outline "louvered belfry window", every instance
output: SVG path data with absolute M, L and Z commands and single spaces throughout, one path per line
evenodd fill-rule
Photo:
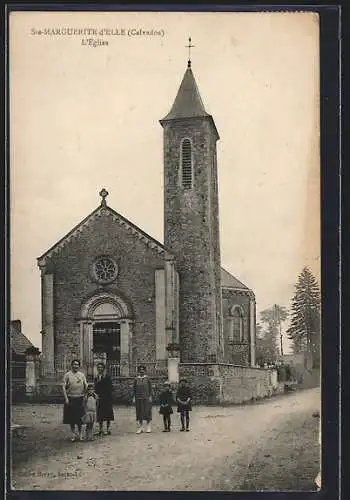
M 189 139 L 184 139 L 182 143 L 181 159 L 182 163 L 182 185 L 184 189 L 192 189 L 192 152 L 191 143 Z

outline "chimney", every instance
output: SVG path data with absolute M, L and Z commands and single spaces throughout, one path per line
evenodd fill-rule
M 10 322 L 12 323 L 11 324 L 14 329 L 18 332 L 20 333 L 22 332 L 21 321 L 22 320 L 14 320 Z

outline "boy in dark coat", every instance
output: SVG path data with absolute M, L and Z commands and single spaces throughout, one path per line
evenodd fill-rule
M 173 412 L 172 406 L 173 402 L 173 396 L 170 387 L 171 387 L 169 382 L 164 382 L 164 388 L 159 397 L 160 408 L 159 412 L 163 417 L 164 428 L 163 432 L 170 432 L 171 428 L 171 418 L 170 416 Z
M 176 395 L 176 401 L 178 405 L 178 409 L 176 410 L 180 413 L 181 423 L 181 431 L 189 431 L 189 421 L 190 423 L 189 413 L 192 409 L 191 400 L 192 396 L 189 388 L 186 379 L 181 379 L 179 382 L 179 386 Z M 185 421 L 186 423 L 186 430 L 185 427 Z

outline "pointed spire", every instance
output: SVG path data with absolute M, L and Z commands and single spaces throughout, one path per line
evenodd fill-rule
M 191 62 L 189 59 L 188 65 L 173 105 L 169 113 L 163 120 L 168 120 L 180 118 L 201 117 L 210 115 L 205 110 L 191 67 Z
M 214 129 L 217 141 L 220 138 L 213 118 L 205 109 L 191 68 L 191 48 L 193 47 L 191 37 L 189 37 L 189 42 L 186 46 L 189 51 L 187 67 L 174 102 L 170 111 L 160 122 L 163 128 L 167 121 L 174 120 L 192 118 L 204 118 L 209 119 Z
M 193 48 L 191 36 L 189 37 L 187 46 L 188 50 L 188 62 L 186 70 L 173 105 L 169 113 L 162 121 L 180 118 L 186 118 L 210 116 L 205 110 L 193 73 L 191 67 L 191 48 Z

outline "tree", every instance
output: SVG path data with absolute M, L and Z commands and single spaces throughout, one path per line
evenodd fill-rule
M 283 354 L 282 335 L 281 327 L 283 321 L 285 321 L 288 316 L 288 313 L 285 307 L 274 304 L 273 306 L 267 309 L 262 311 L 260 314 L 261 321 L 267 326 L 265 333 L 265 338 L 269 346 L 270 352 L 273 357 L 272 359 L 276 359 L 278 355 L 278 350 L 277 346 L 278 340 L 278 336 L 280 337 L 281 355 Z
M 256 328 L 256 361 L 259 365 L 263 365 L 265 363 L 272 363 L 276 360 L 278 352 L 277 351 L 277 341 L 276 337 L 277 333 L 276 329 L 269 327 L 263 329 L 261 325 L 257 323 Z
M 319 286 L 316 279 L 308 267 L 304 267 L 297 279 L 295 287 L 295 293 L 292 299 L 291 312 L 291 324 L 287 331 L 288 337 L 292 340 L 294 352 L 306 351 L 312 356 L 313 362 L 313 366 L 317 366 L 319 362 L 320 340 L 320 293 Z
M 261 324 L 257 323 L 255 332 L 256 336 L 255 341 L 256 345 L 255 346 L 255 354 L 256 362 L 258 365 L 262 365 L 270 359 L 270 351 L 267 344 L 265 340 L 265 333 Z
M 277 325 L 278 325 L 280 340 L 280 353 L 282 357 L 283 355 L 283 342 L 282 327 L 282 323 L 288 318 L 289 314 L 286 308 L 282 306 L 275 304 L 273 308 L 274 314 L 274 320 L 276 324 Z
M 273 306 L 265 310 L 264 310 L 260 313 L 261 319 L 262 322 L 266 323 L 270 326 L 279 327 L 280 323 L 286 320 L 288 316 L 288 312 L 286 308 L 285 307 L 274 304 Z

